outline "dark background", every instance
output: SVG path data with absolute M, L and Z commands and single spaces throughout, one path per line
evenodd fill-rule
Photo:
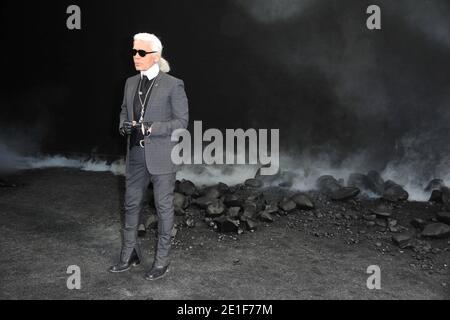
M 327 155 L 337 163 L 354 154 L 363 153 L 380 168 L 394 158 L 403 159 L 413 153 L 429 165 L 440 163 L 449 156 L 450 3 L 444 0 L 424 1 L 299 0 L 145 1 L 55 1 L 23 2 L 4 0 L 1 4 L 1 62 L 2 80 L 0 98 L 0 143 L 24 153 L 90 152 L 95 146 L 101 154 L 124 154 L 124 140 L 118 135 L 117 126 L 125 79 L 135 73 L 130 52 L 133 34 L 140 32 L 151 32 L 160 37 L 165 48 L 163 54 L 172 66 L 171 74 L 184 80 L 190 104 L 190 126 L 196 120 L 202 120 L 205 128 L 280 128 L 282 151 L 286 153 L 305 152 Z M 366 9 L 372 3 L 382 8 L 382 31 L 371 31 L 366 28 Z M 80 5 L 82 13 L 82 30 L 72 31 L 66 28 L 66 8 L 72 4 Z

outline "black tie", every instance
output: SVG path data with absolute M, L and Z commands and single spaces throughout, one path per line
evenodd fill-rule
M 145 94 L 146 92 L 149 81 L 150 80 L 146 77 L 148 76 L 143 75 L 141 83 L 141 94 Z

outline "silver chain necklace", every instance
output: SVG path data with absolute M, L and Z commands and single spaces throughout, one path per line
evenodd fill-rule
M 156 76 L 153 80 L 151 85 L 147 91 L 143 102 L 141 98 L 142 90 L 142 83 L 143 77 L 141 80 L 139 84 L 139 95 L 138 93 L 140 103 L 141 105 L 141 115 L 139 123 L 143 123 L 145 111 L 145 107 L 147 100 L 148 96 L 154 85 L 156 78 Z

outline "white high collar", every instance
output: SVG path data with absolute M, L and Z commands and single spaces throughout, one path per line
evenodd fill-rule
M 155 63 L 154 65 L 147 70 L 145 71 L 141 71 L 141 79 L 143 75 L 147 76 L 148 79 L 151 80 L 157 76 L 160 70 L 158 63 Z

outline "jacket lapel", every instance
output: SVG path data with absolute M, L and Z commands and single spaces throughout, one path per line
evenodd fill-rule
M 127 89 L 127 103 L 128 119 L 133 119 L 130 121 L 137 121 L 140 119 L 134 119 L 134 99 L 139 82 L 140 78 L 140 73 L 130 79 L 130 82 Z M 161 81 L 163 77 L 163 72 L 160 71 L 156 78 L 155 77 L 155 82 L 153 87 L 152 92 L 147 103 L 146 111 L 144 117 L 144 121 L 148 121 L 149 108 L 151 108 L 153 102 L 158 93 L 159 89 L 161 85 Z
M 155 99 L 160 90 L 160 87 L 162 82 L 163 72 L 160 71 L 155 79 L 155 82 L 152 91 L 150 95 L 149 101 L 147 102 L 146 111 L 144 115 L 144 121 L 149 121 L 148 116 L 150 114 L 149 110 L 152 106 L 152 103 Z
M 127 89 L 127 103 L 128 119 L 131 119 L 131 121 L 138 121 L 138 119 L 134 119 L 134 110 L 133 112 L 134 104 L 134 97 L 139 83 L 140 75 L 141 74 L 138 74 L 130 79 L 130 82 Z

